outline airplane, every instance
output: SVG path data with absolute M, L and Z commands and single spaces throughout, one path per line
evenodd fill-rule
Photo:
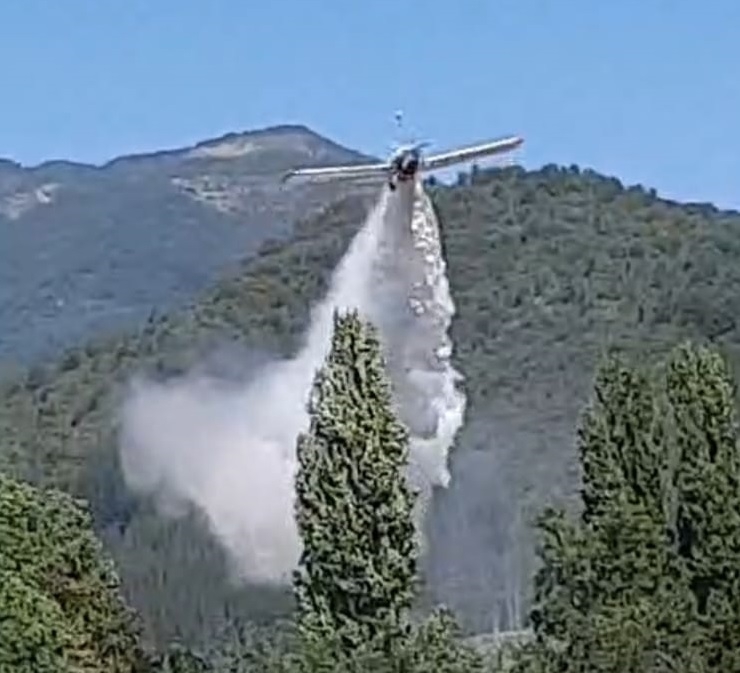
M 510 136 L 488 142 L 463 147 L 429 156 L 424 156 L 422 150 L 430 144 L 426 142 L 415 142 L 403 144 L 396 149 L 385 162 L 314 168 L 298 168 L 287 172 L 283 177 L 283 182 L 299 177 L 310 179 L 354 179 L 373 178 L 386 175 L 389 187 L 393 192 L 400 183 L 413 180 L 419 172 L 429 172 L 476 159 L 508 152 L 517 148 L 524 142 L 520 136 Z

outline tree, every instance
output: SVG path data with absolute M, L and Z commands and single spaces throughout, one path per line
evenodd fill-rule
M 538 644 L 522 661 L 535 670 L 549 667 L 565 671 L 645 671 L 668 670 L 677 665 L 683 670 L 696 670 L 696 638 L 690 622 L 694 603 L 670 537 L 670 493 L 665 480 L 672 454 L 662 397 L 649 374 L 628 366 L 616 357 L 605 361 L 596 377 L 594 400 L 584 415 L 578 434 L 578 450 L 583 473 L 582 497 L 583 507 L 577 522 L 570 522 L 563 512 L 547 511 L 539 523 L 544 537 L 540 554 L 543 565 L 536 578 L 536 601 L 531 616 Z
M 0 474 L 0 670 L 70 673 L 80 671 L 132 672 L 144 666 L 145 658 L 139 644 L 135 618 L 120 596 L 118 579 L 92 530 L 90 518 L 86 510 L 69 496 L 56 490 L 41 490 Z
M 740 459 L 733 381 L 727 365 L 719 354 L 707 348 L 697 348 L 685 343 L 672 354 L 667 366 L 666 385 L 675 437 L 677 469 L 673 475 L 676 511 L 674 529 L 675 543 L 697 606 L 697 621 L 704 634 L 704 658 L 712 670 L 739 671 L 740 667 Z
M 325 365 L 317 374 L 308 406 L 311 418 L 308 431 L 299 437 L 297 447 L 299 467 L 296 478 L 296 517 L 303 544 L 299 568 L 293 577 L 298 606 L 298 629 L 300 651 L 281 659 L 282 671 L 327 671 L 388 673 L 436 670 L 440 673 L 471 673 L 482 668 L 482 657 L 462 642 L 456 622 L 446 610 L 438 610 L 421 624 L 411 625 L 411 609 L 417 584 L 417 549 L 413 518 L 414 495 L 407 484 L 408 432 L 394 414 L 390 387 L 376 329 L 353 311 L 341 316 L 335 312 L 331 347 Z
M 296 478 L 296 520 L 304 546 L 293 582 L 298 603 L 298 628 L 305 646 L 320 649 L 328 644 L 353 658 L 361 648 L 390 653 L 409 635 L 408 619 L 414 595 L 417 558 L 412 512 L 414 497 L 406 481 L 408 432 L 395 415 L 376 328 L 362 320 L 356 311 L 342 316 L 335 312 L 331 348 L 323 368 L 317 373 L 309 403 L 310 427 L 296 442 L 299 467 Z
M 151 662 L 151 670 L 157 673 L 212 673 L 214 668 L 208 660 L 203 656 L 191 650 L 176 643 L 172 643 L 163 654 L 155 658 Z
M 65 663 L 65 650 L 73 644 L 73 638 L 64 626 L 64 617 L 58 604 L 34 587 L 24 582 L 17 574 L 3 569 L 0 573 L 0 654 L 0 670 L 12 670 L 21 673 L 64 673 L 70 670 Z

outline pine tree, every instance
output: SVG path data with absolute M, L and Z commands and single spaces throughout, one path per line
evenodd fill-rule
M 377 331 L 354 311 L 342 316 L 335 314 L 331 349 L 323 368 L 317 373 L 309 403 L 310 427 L 297 441 L 298 469 L 296 480 L 296 519 L 304 547 L 293 581 L 298 604 L 298 625 L 305 647 L 318 647 L 331 642 L 350 657 L 362 648 L 390 652 L 409 635 L 408 616 L 414 595 L 417 559 L 412 511 L 414 497 L 406 482 L 408 432 L 395 416 Z

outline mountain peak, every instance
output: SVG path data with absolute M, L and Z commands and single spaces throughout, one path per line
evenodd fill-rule
M 235 158 L 259 152 L 289 149 L 296 151 L 305 151 L 311 154 L 323 149 L 335 152 L 358 154 L 334 142 L 303 125 L 292 125 L 286 124 L 239 132 L 231 132 L 218 137 L 200 142 L 186 151 L 186 158 L 195 158 L 206 157 L 224 159 Z
M 233 158 L 261 151 L 289 151 L 305 154 L 307 159 L 356 161 L 373 159 L 374 158 L 340 144 L 302 124 L 282 124 L 259 129 L 228 133 L 218 137 L 197 143 L 187 153 L 188 158 L 205 156 L 215 158 Z
M 160 167 L 164 164 L 175 164 L 181 168 L 192 161 L 238 161 L 240 169 L 248 173 L 259 166 L 262 170 L 286 169 L 298 165 L 344 162 L 353 163 L 373 158 L 341 145 L 321 135 L 304 125 L 284 124 L 259 129 L 228 133 L 184 147 L 118 157 L 107 163 L 104 168 L 117 168 L 147 165 L 151 168 Z

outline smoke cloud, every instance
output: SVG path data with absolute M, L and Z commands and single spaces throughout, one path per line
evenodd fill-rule
M 378 327 L 392 381 L 397 412 L 412 433 L 408 479 L 418 492 L 417 523 L 419 531 L 434 485 L 449 485 L 448 451 L 463 420 L 466 399 L 456 385 L 461 376 L 451 367 L 448 331 L 454 308 L 449 292 L 436 217 L 428 197 L 419 183 L 401 186 L 394 192 L 385 190 L 334 272 L 328 295 L 314 308 L 303 346 L 294 359 L 269 362 L 258 367 L 244 384 L 197 372 L 164 383 L 138 379 L 133 381 L 121 412 L 120 453 L 125 479 L 134 491 L 155 496 L 162 513 L 177 516 L 193 505 L 205 515 L 211 530 L 225 548 L 240 578 L 259 583 L 287 583 L 300 554 L 300 542 L 293 516 L 293 481 L 296 467 L 295 450 L 297 435 L 308 426 L 306 404 L 314 376 L 328 354 L 334 310 L 356 309 Z

